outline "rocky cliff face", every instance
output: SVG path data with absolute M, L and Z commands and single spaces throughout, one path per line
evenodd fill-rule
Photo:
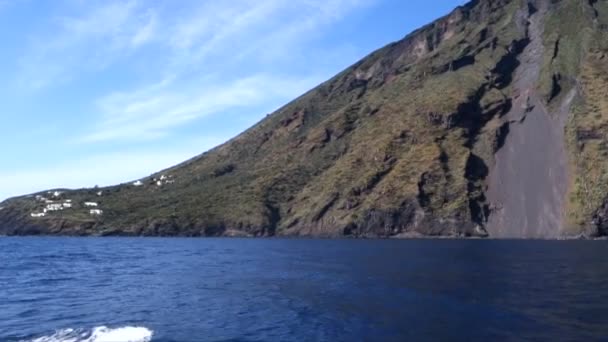
M 608 230 L 608 196 L 606 138 L 608 123 L 608 96 L 607 44 L 608 2 L 601 0 L 474 0 L 440 19 L 379 50 L 271 115 L 227 143 L 184 163 L 137 182 L 100 189 L 62 190 L 59 195 L 43 193 L 12 199 L 0 204 L 0 234 L 248 236 L 345 236 L 368 237 L 453 236 L 540 238 L 605 234 Z M 44 212 L 45 206 L 72 203 L 61 210 Z M 96 202 L 95 213 L 84 202 Z

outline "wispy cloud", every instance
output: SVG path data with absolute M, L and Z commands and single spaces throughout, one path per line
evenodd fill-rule
M 307 38 L 323 32 L 324 27 L 333 22 L 340 19 L 355 9 L 369 5 L 376 0 L 297 0 L 293 1 L 275 0 L 254 1 L 244 0 L 237 0 L 229 2 L 216 2 L 202 6 L 188 16 L 168 25 L 171 29 L 168 38 L 169 46 L 173 48 L 171 68 L 202 69 L 205 65 L 204 61 L 220 56 L 223 66 L 230 62 L 258 60 L 270 56 L 277 58 L 293 58 L 295 50 L 310 49 Z
M 296 96 L 321 81 L 326 75 L 318 73 L 273 70 L 274 63 L 289 61 L 299 54 L 295 52 L 306 48 L 298 45 L 306 42 L 306 37 L 319 33 L 322 28 L 355 8 L 367 4 L 372 0 L 305 0 L 289 2 L 281 0 L 252 1 L 248 0 L 236 0 L 229 2 L 212 2 L 204 3 L 183 17 L 159 18 L 153 14 L 139 30 L 132 40 L 153 40 L 164 48 L 167 57 L 163 68 L 157 72 L 161 81 L 152 85 L 145 85 L 127 91 L 105 95 L 98 100 L 99 117 L 92 130 L 82 140 L 89 142 L 153 139 L 166 136 L 174 128 L 197 119 L 236 108 L 245 108 L 270 102 L 278 97 L 284 100 Z M 125 18 L 130 11 L 128 6 L 116 17 Z M 160 25 L 165 29 L 162 34 L 154 29 Z M 119 19 L 120 24 L 126 20 Z
M 269 75 L 256 75 L 236 80 L 227 84 L 210 86 L 195 89 L 180 89 L 176 91 L 171 88 L 172 82 L 164 82 L 129 93 L 115 93 L 102 98 L 98 104 L 103 117 L 92 132 L 84 137 L 84 141 L 91 142 L 114 140 L 128 140 L 153 139 L 167 135 L 170 129 L 200 118 L 236 108 L 246 108 L 259 105 L 276 98 L 286 98 L 291 95 L 303 92 L 313 86 L 320 79 L 313 77 L 292 79 L 288 77 L 281 78 Z
M 212 57 L 211 64 L 221 63 L 225 65 L 245 57 L 256 59 L 256 56 L 270 55 L 285 57 L 309 35 L 322 30 L 323 26 L 340 18 L 354 9 L 359 8 L 376 0 L 303 0 L 287 1 L 281 0 L 192 1 L 176 2 L 160 1 L 155 3 L 133 0 L 110 0 L 101 2 L 80 2 L 73 11 L 78 14 L 66 15 L 62 13 L 52 15 L 50 26 L 44 31 L 31 37 L 29 47 L 21 61 L 20 83 L 34 90 L 79 78 L 84 71 L 99 71 L 151 43 L 162 52 L 163 66 L 157 71 L 167 73 L 191 73 L 192 69 L 203 70 Z
M 157 28 L 157 14 L 153 11 L 149 10 L 143 17 L 143 25 L 135 30 L 135 32 L 131 39 L 130 44 L 132 48 L 137 48 L 150 42 L 155 38 Z
M 19 81 L 22 86 L 31 89 L 38 89 L 64 82 L 71 80 L 84 72 L 103 69 L 117 60 L 152 40 L 156 24 L 156 15 L 152 9 L 143 9 L 137 2 L 133 1 L 109 1 L 97 6 L 85 6 L 80 16 L 53 16 L 50 32 L 31 38 L 30 47 L 20 62 L 21 71 Z
M 46 22 L 30 32 L 17 69 L 17 84 L 28 94 L 43 94 L 51 89 L 87 90 L 78 94 L 80 112 L 61 114 L 79 119 L 71 139 L 97 150 L 110 151 L 125 142 L 146 141 L 138 146 L 162 146 L 156 140 L 179 136 L 180 129 L 207 117 L 241 111 L 250 117 L 257 117 L 313 87 L 336 70 L 324 70 L 314 63 L 336 54 L 342 47 L 338 45 L 324 50 L 313 44 L 330 25 L 354 10 L 359 9 L 375 0 L 286 0 L 178 1 L 108 0 L 104 1 L 58 0 L 53 12 L 41 19 Z M 208 130 L 201 134 L 214 136 L 212 144 L 199 144 L 192 149 L 160 150 L 151 147 L 137 154 L 121 152 L 99 154 L 70 163 L 19 172 L 0 173 L 0 197 L 57 186 L 77 187 L 94 185 L 91 180 L 101 185 L 129 180 L 182 161 L 230 138 L 226 136 L 215 136 Z M 100 78 L 107 86 L 94 87 Z M 254 108 L 265 112 L 250 113 Z M 109 91 L 107 84 L 113 84 Z

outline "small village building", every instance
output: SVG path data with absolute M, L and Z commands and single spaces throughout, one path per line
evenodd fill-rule
M 63 205 L 59 203 L 55 203 L 51 204 L 48 204 L 46 208 L 49 211 L 58 211 L 63 210 Z
M 63 202 L 63 207 L 66 208 L 71 208 L 72 206 L 72 204 L 68 202 L 64 203 Z
M 38 218 L 46 216 L 46 214 L 44 213 L 31 213 L 31 217 L 36 218 Z
M 138 187 L 143 185 L 143 183 L 139 180 L 135 182 L 134 181 L 133 185 Z
M 102 215 L 103 213 L 103 211 L 99 209 L 91 209 L 90 212 L 91 215 Z
M 94 202 L 86 202 L 83 204 L 87 207 L 97 207 L 98 205 L 98 203 Z

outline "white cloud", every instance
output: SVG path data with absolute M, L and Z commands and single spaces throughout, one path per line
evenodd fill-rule
M 136 5 L 136 1 L 125 1 L 121 2 L 109 2 L 99 7 L 94 8 L 88 13 L 81 17 L 61 17 L 57 19 L 61 27 L 64 32 L 64 36 L 57 40 L 76 40 L 80 38 L 86 37 L 107 36 L 113 39 L 124 31 L 129 22 L 133 18 Z
M 175 23 L 169 25 L 168 45 L 173 48 L 171 68 L 182 68 L 188 70 L 205 68 L 205 61 L 213 57 L 220 58 L 224 65 L 231 61 L 236 62 L 257 60 L 261 57 L 294 58 L 294 49 L 305 49 L 314 54 L 310 46 L 306 45 L 310 36 L 322 33 L 325 27 L 355 9 L 368 6 L 377 0 L 298 0 L 294 1 L 274 0 L 255 1 L 247 0 L 237 0 L 228 2 L 216 2 L 202 7 L 187 17 L 181 18 Z
M 92 131 L 84 137 L 83 141 L 94 142 L 117 140 L 144 140 L 164 137 L 177 127 L 194 120 L 236 108 L 244 108 L 269 103 L 278 98 L 285 101 L 302 93 L 318 83 L 328 75 L 318 72 L 313 75 L 273 71 L 273 59 L 285 61 L 295 58 L 295 51 L 307 49 L 302 46 L 308 36 L 357 7 L 367 4 L 373 0 L 302 0 L 298 1 L 268 0 L 262 1 L 236 0 L 229 2 L 208 2 L 193 10 L 184 17 L 164 18 L 165 35 L 156 35 L 157 42 L 166 47 L 168 58 L 162 74 L 168 74 L 172 77 L 151 86 L 146 85 L 124 92 L 105 95 L 98 101 L 99 119 Z M 246 71 L 248 66 L 272 69 L 267 72 Z M 159 25 L 156 17 L 149 25 Z M 231 68 L 241 68 L 237 73 L 231 73 Z
M 134 35 L 131 39 L 131 45 L 133 48 L 137 48 L 150 42 L 155 38 L 157 27 L 157 15 L 152 11 L 147 12 L 147 18 L 143 26 L 137 29 Z
M 277 77 L 266 75 L 256 75 L 234 81 L 229 84 L 221 86 L 208 86 L 204 88 L 193 90 L 173 91 L 168 89 L 170 84 L 163 83 L 129 93 L 115 93 L 102 98 L 99 102 L 100 109 L 103 114 L 102 119 L 93 132 L 84 137 L 84 141 L 95 142 L 113 140 L 131 140 L 152 139 L 165 136 L 170 129 L 203 117 L 236 108 L 245 108 L 262 104 L 277 98 L 288 98 L 294 94 L 302 93 L 310 88 L 318 82 L 319 78 L 311 77 L 303 79 L 291 79 L 287 77 Z
M 264 34 L 267 30 L 282 24 L 277 20 L 277 16 L 282 14 L 280 10 L 289 2 L 278 0 L 254 1 L 232 1 L 228 6 L 224 3 L 203 7 L 189 18 L 180 19 L 175 25 L 169 41 L 170 45 L 175 48 L 175 53 L 179 63 L 194 64 L 200 62 L 210 53 L 226 52 L 226 47 L 235 50 L 242 48 L 243 38 L 259 39 L 258 35 Z M 254 41 L 249 41 L 249 45 Z
M 161 66 L 157 72 L 172 73 L 190 73 L 194 70 L 205 70 L 209 64 L 221 63 L 225 65 L 246 57 L 252 59 L 262 55 L 286 58 L 295 47 L 299 47 L 309 34 L 316 31 L 320 32 L 324 25 L 339 19 L 347 13 L 370 3 L 376 0 L 257 0 L 172 2 L 168 1 L 150 2 L 131 0 L 121 1 L 113 0 L 101 2 L 82 2 L 71 11 L 79 14 L 65 15 L 53 15 L 50 25 L 45 31 L 33 36 L 22 59 L 19 80 L 22 86 L 32 89 L 39 89 L 73 80 L 90 71 L 101 71 L 122 58 L 127 58 L 142 47 L 152 44 L 163 53 L 155 56 L 146 56 L 140 62 L 156 58 Z
M 39 89 L 69 81 L 84 72 L 102 70 L 120 58 L 128 55 L 136 49 L 153 40 L 156 29 L 156 15 L 154 11 L 142 8 L 137 1 L 107 1 L 98 6 L 86 7 L 80 16 L 57 16 L 53 17 L 47 32 L 38 36 L 34 36 L 29 43 L 29 47 L 20 63 L 19 83 L 27 89 Z

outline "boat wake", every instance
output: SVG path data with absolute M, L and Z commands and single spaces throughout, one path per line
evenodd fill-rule
M 66 329 L 58 330 L 53 334 L 32 339 L 19 341 L 22 342 L 151 342 L 153 331 L 144 327 L 136 327 L 128 326 L 116 328 L 109 328 L 105 326 L 101 326 L 90 329 Z

